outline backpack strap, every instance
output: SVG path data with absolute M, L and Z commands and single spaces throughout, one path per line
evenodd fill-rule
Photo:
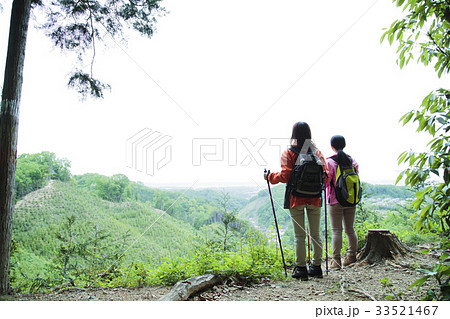
M 299 153 L 302 151 L 297 148 L 291 146 L 289 149 L 290 150 L 297 154 L 301 154 Z M 310 154 L 314 154 L 314 150 L 316 149 L 314 149 L 309 146 L 307 151 L 307 155 L 308 153 Z
M 290 147 L 289 150 L 290 150 L 296 154 L 297 154 L 297 158 L 295 160 L 295 165 L 297 165 L 297 162 L 301 155 L 306 156 L 304 155 L 308 156 L 307 155 L 311 156 L 312 159 L 318 158 L 315 154 L 314 149 L 310 147 L 308 147 L 308 149 L 306 153 L 301 153 L 301 149 L 300 151 L 299 149 L 294 147 Z
M 336 184 L 335 186 L 336 181 L 336 175 L 335 178 L 334 179 L 330 181 L 330 184 L 332 191 L 336 192 Z M 340 165 L 338 161 L 338 157 L 337 154 L 330 157 L 330 158 L 338 164 L 338 166 Z M 331 195 L 330 193 L 329 202 L 330 204 L 331 202 Z M 336 169 L 335 176 L 337 172 L 337 167 Z

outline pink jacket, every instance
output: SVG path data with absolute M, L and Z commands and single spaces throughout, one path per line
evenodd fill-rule
M 336 181 L 336 172 L 338 163 L 329 157 L 326 160 L 329 174 L 329 178 L 327 184 L 326 182 L 327 197 L 326 202 L 330 205 L 338 204 L 334 188 L 334 185 Z M 352 158 L 353 165 L 356 169 L 356 170 L 359 174 L 359 166 L 357 162 Z M 330 185 L 333 184 L 333 187 Z

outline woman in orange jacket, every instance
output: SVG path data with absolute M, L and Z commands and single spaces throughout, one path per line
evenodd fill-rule
M 302 197 L 291 195 L 287 188 L 286 193 L 285 208 L 289 208 L 290 215 L 294 228 L 296 261 L 292 276 L 293 278 L 300 279 L 304 281 L 308 280 L 308 276 L 322 278 L 323 276 L 321 266 L 323 249 L 320 234 L 320 220 L 322 199 L 321 195 L 316 197 Z M 310 150 L 320 159 L 324 173 L 324 183 L 328 182 L 328 171 L 325 159 L 320 150 L 316 147 L 312 141 L 310 126 L 304 122 L 298 122 L 293 126 L 291 140 L 291 148 L 284 151 L 281 157 L 281 171 L 276 173 L 265 174 L 264 178 L 272 184 L 283 183 L 288 183 L 297 160 L 299 154 L 306 154 Z M 313 253 L 313 259 L 308 271 L 306 267 L 306 254 L 305 241 L 307 232 L 305 230 L 305 209 L 308 220 L 310 235 L 312 239 Z

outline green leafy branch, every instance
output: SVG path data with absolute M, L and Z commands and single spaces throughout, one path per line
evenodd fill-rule
M 417 189 L 416 198 L 410 206 L 417 211 L 420 210 L 420 217 L 415 226 L 420 229 L 424 224 L 427 219 L 437 212 L 441 220 L 441 232 L 447 231 L 450 226 L 450 217 L 449 213 L 450 199 L 450 137 L 448 133 L 450 129 L 450 108 L 448 107 L 450 91 L 441 89 L 429 94 L 423 101 L 419 110 L 409 112 L 403 116 L 400 120 L 405 125 L 412 120 L 418 123 L 417 132 L 428 132 L 432 137 L 431 141 L 427 145 L 428 151 L 417 153 L 410 151 L 406 151 L 401 154 L 398 159 L 399 164 L 406 164 L 410 166 L 398 176 L 397 183 L 405 177 L 405 184 Z M 431 175 L 435 176 L 435 180 L 430 180 Z
M 92 51 L 92 56 L 89 65 L 89 72 L 78 70 L 72 73 L 68 82 L 68 86 L 77 90 L 83 98 L 90 96 L 96 98 L 103 98 L 103 91 L 111 87 L 94 78 L 93 66 L 96 54 L 96 41 L 104 41 L 106 35 L 114 40 L 118 38 L 123 41 L 122 29 L 126 26 L 151 39 L 155 31 L 156 17 L 164 15 L 166 11 L 160 4 L 161 0 L 108 0 L 104 1 L 96 0 L 58 0 L 54 1 L 38 0 L 33 3 L 35 8 L 39 9 L 45 14 L 37 16 L 44 21 L 39 23 L 41 28 L 52 41 L 54 46 L 67 51 L 76 53 L 82 66 L 87 51 Z

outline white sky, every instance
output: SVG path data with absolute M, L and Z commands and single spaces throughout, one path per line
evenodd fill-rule
M 415 135 L 413 126 L 403 127 L 397 122 L 403 114 L 416 107 L 431 90 L 442 86 L 432 68 L 425 69 L 414 62 L 401 71 L 396 63 L 396 47 L 380 42 L 382 30 L 403 14 L 390 0 L 316 1 L 259 1 L 166 0 L 163 5 L 171 12 L 159 20 L 155 36 L 151 39 L 140 37 L 131 32 L 128 44 L 118 46 L 109 38 L 106 42 L 107 47 L 98 47 L 94 71 L 96 77 L 110 84 L 113 90 L 101 101 L 88 100 L 81 102 L 75 92 L 66 88 L 67 75 L 76 62 L 73 56 L 53 48 L 49 40 L 33 27 L 29 30 L 19 128 L 19 153 L 32 153 L 48 150 L 71 160 L 73 174 L 92 172 L 108 175 L 119 173 L 153 186 L 175 184 L 200 186 L 211 183 L 226 185 L 238 183 L 263 184 L 262 173 L 265 167 L 279 171 L 280 148 L 276 146 L 281 138 L 289 138 L 293 124 L 300 120 L 310 124 L 314 141 L 326 156 L 332 156 L 329 141 L 333 134 L 342 134 L 348 139 L 346 151 L 359 162 L 362 180 L 374 183 L 393 183 L 400 170 L 397 165 L 398 154 L 410 148 L 420 150 L 425 145 L 426 137 Z M 160 132 L 165 138 L 153 157 L 143 155 L 142 148 L 157 140 L 153 135 L 145 138 L 134 151 L 129 142 L 137 140 L 133 136 L 145 129 Z M 10 8 L 8 3 L 0 17 L 0 61 L 5 61 Z M 164 166 L 151 171 L 157 162 Z M 150 169 L 145 173 L 144 159 Z

